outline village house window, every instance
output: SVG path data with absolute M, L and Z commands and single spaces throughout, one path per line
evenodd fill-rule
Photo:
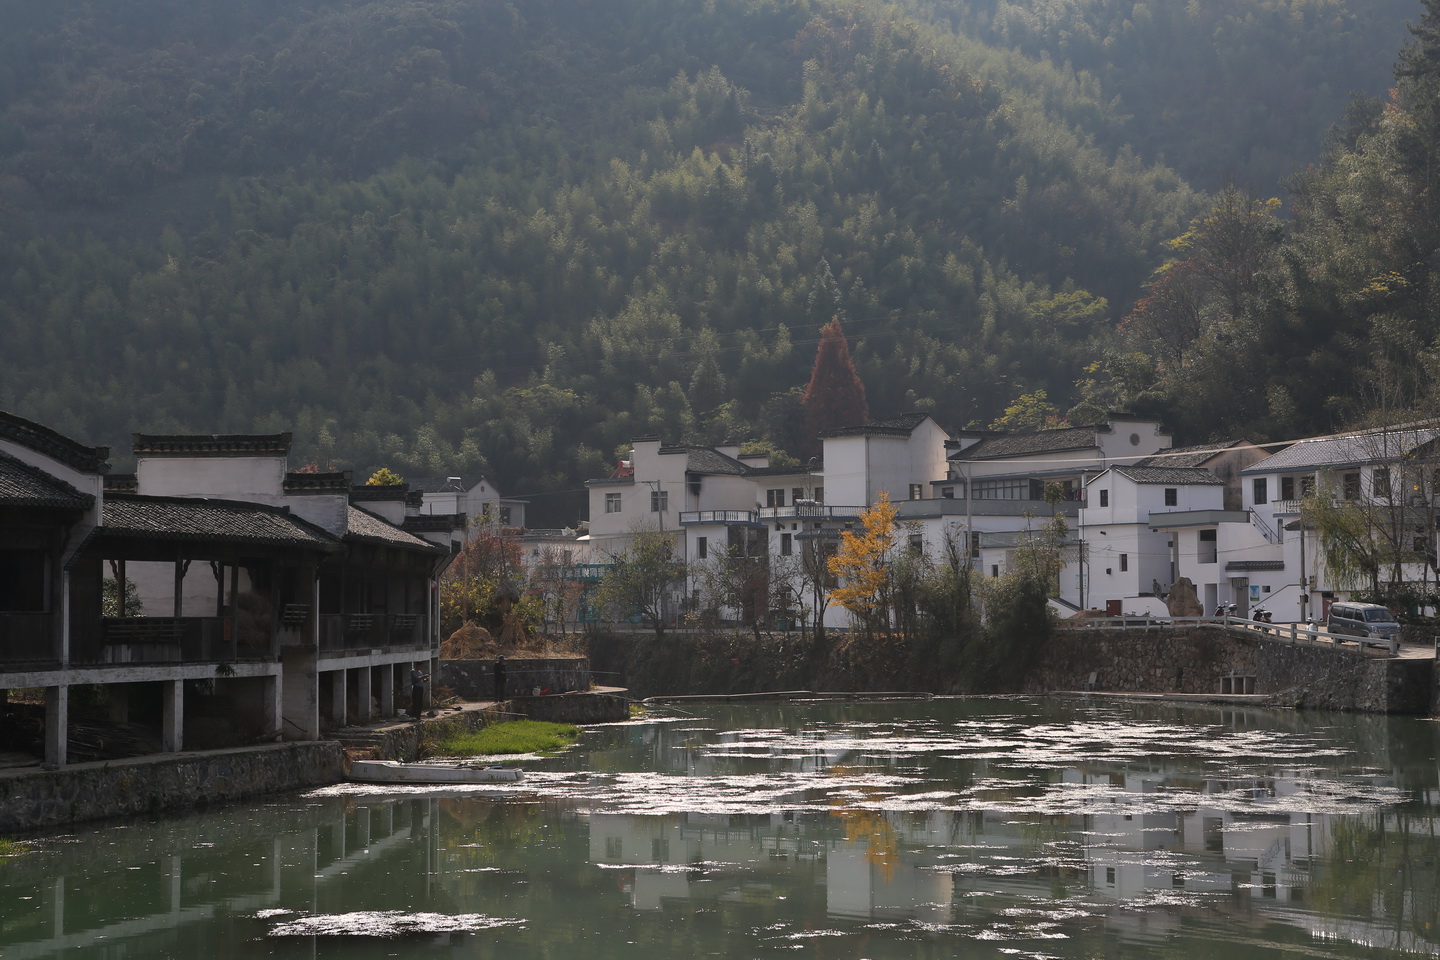
M 955 488 L 952 486 L 941 487 L 941 497 L 947 499 L 953 499 L 955 495 Z
M 780 540 L 780 556 L 791 556 L 793 552 L 793 541 L 792 534 L 788 533 L 782 533 Z
M 975 497 L 980 500 L 1024 500 L 1029 498 L 1030 492 L 1030 481 L 1025 478 L 1003 478 L 976 482 Z
M 991 578 L 998 578 L 1000 574 L 998 564 L 993 564 L 991 567 Z
M 651 491 L 651 512 L 662 513 L 668 511 L 668 491 Z
M 1268 503 L 1268 489 L 1267 478 L 1263 477 L 1254 478 L 1252 483 L 1253 495 L 1253 502 L 1257 505 Z
M 768 489 L 766 492 L 766 506 L 772 508 L 783 507 L 785 504 L 785 491 L 782 487 L 778 489 Z
M 923 484 L 909 484 L 909 500 L 919 500 L 923 498 Z
M 803 488 L 792 488 L 791 493 L 791 502 L 794 503 L 805 498 L 805 496 Z
M 1164 488 L 1164 506 L 1178 506 L 1178 488 Z
M 1099 491 L 1099 506 L 1103 508 L 1109 506 L 1109 502 L 1108 489 L 1103 489 Z
M 1295 486 L 1293 477 L 1280 477 L 1280 500 L 1291 500 L 1295 499 Z
M 696 537 L 696 554 L 698 559 L 706 559 L 708 556 L 708 537 Z
M 970 535 L 970 544 L 969 555 L 971 558 L 978 559 L 980 555 L 980 532 L 972 532 Z
M 1217 530 L 1199 530 L 1199 542 L 1197 554 L 1197 563 L 1210 564 L 1217 563 Z
M 1128 571 L 1128 554 L 1122 552 L 1119 556 L 1119 567 L 1122 572 Z
M 813 498 L 817 503 L 824 503 L 824 486 L 816 486 Z
M 1356 472 L 1344 474 L 1342 480 L 1342 495 L 1345 500 L 1354 500 L 1360 498 L 1361 488 L 1361 478 L 1360 473 Z
M 1305 497 L 1312 496 L 1315 492 L 1315 487 L 1316 481 L 1314 475 L 1307 475 L 1300 478 L 1300 491 L 1301 497 Z
M 622 509 L 620 493 L 607 493 L 605 496 L 605 514 L 611 514 L 620 513 Z
M 511 522 L 511 508 L 507 506 L 502 506 L 499 510 L 500 521 L 501 525 L 509 525 Z
M 1386 499 L 1390 498 L 1392 491 L 1391 473 L 1389 467 L 1382 467 L 1376 469 L 1373 475 L 1372 484 L 1373 496 L 1378 499 Z

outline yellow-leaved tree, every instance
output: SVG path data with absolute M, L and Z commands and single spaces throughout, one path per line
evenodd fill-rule
M 888 624 L 889 566 L 895 543 L 897 509 L 883 490 L 873 506 L 860 514 L 861 528 L 843 531 L 837 553 L 828 560 L 828 569 L 840 584 L 829 592 L 831 599 L 845 608 L 861 623 L 868 635 Z

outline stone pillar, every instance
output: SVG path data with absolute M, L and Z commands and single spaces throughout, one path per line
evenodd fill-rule
M 182 680 L 162 682 L 162 699 L 161 748 L 163 752 L 178 752 L 183 750 L 183 713 L 184 701 Z
M 347 708 L 347 670 L 340 669 L 331 672 L 331 720 L 337 724 L 342 726 L 346 724 Z
M 385 664 L 380 670 L 378 695 L 380 715 L 387 718 L 396 716 L 395 689 L 395 664 Z
M 45 718 L 44 739 L 45 761 L 56 766 L 63 766 L 67 763 L 68 749 L 68 686 L 46 687 L 45 696 Z

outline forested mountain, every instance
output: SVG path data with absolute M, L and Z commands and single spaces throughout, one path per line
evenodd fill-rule
M 366 471 L 490 474 L 508 495 L 541 497 L 534 516 L 573 520 L 577 482 L 603 471 L 616 445 L 645 432 L 686 440 L 747 439 L 798 450 L 802 393 L 822 325 L 840 316 L 873 411 L 929 410 L 948 426 L 990 423 L 1017 395 L 1042 389 L 1062 405 L 1124 403 L 1164 415 L 1196 438 L 1215 429 L 1312 427 L 1345 411 L 1308 408 L 1284 383 L 1262 412 L 1230 403 L 1212 424 L 1188 408 L 1189 359 L 1227 331 L 1213 307 L 1168 367 L 1134 304 L 1154 306 L 1158 267 L 1187 257 L 1182 241 L 1218 202 L 1188 186 L 1160 157 L 1212 191 L 1230 175 L 1267 198 L 1275 175 L 1311 161 L 1324 124 L 1342 117 L 1351 88 L 1382 93 L 1414 4 L 1377 0 L 1237 0 L 1202 4 L 1108 0 L 907 0 L 899 6 L 807 0 L 138 0 L 124 4 L 6 3 L 0 72 L 0 407 L 120 449 L 126 432 L 294 431 L 300 456 Z M 1261 203 L 1262 234 L 1290 244 L 1274 209 Z M 1316 169 L 1301 191 L 1308 211 L 1331 175 Z M 1379 115 L 1362 104 L 1351 110 L 1351 131 L 1372 130 Z M 1263 285 L 1272 306 L 1295 303 L 1279 279 Z M 1291 351 L 1264 361 L 1298 378 Z

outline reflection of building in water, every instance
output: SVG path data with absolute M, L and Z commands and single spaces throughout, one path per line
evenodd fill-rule
M 305 913 L 357 909 L 355 893 L 368 870 L 390 878 L 398 861 L 413 873 L 416 892 L 423 891 L 435 864 L 432 799 L 343 807 L 327 804 L 301 815 L 286 811 L 284 832 L 270 832 L 266 823 L 231 822 L 220 816 L 176 822 L 162 841 L 143 826 L 117 833 L 104 862 L 57 847 L 9 864 L 0 873 L 0 902 L 5 903 L 0 952 L 8 960 L 91 954 L 97 942 L 117 945 L 103 956 L 186 956 L 191 935 L 203 943 L 205 934 L 190 932 L 226 922 L 236 929 L 231 940 L 247 940 L 261 931 L 239 928 L 261 911 L 278 908 Z M 181 852 L 155 857 L 155 846 Z M 375 909 L 392 909 L 406 900 L 399 898 Z M 394 892 L 394 881 L 380 886 Z
M 1138 813 L 1110 812 L 1088 814 L 1084 855 L 1095 891 L 1122 901 L 1156 891 L 1214 892 L 1235 890 L 1257 897 L 1283 902 L 1302 898 L 1312 860 L 1325 848 L 1332 816 L 1304 812 L 1306 789 L 1296 780 L 1268 778 L 1198 780 L 1179 785 L 1160 770 L 1066 770 L 1065 783 L 1123 791 L 1124 796 L 1163 795 L 1165 808 Z

